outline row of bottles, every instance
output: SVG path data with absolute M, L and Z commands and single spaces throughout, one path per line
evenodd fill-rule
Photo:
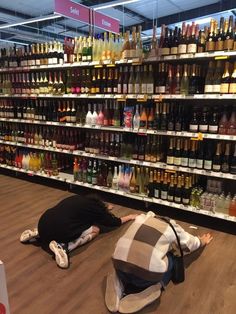
M 221 51 L 225 50 L 227 51 L 236 50 L 236 21 L 234 25 L 234 19 L 232 14 L 228 19 L 223 17 L 220 18 L 219 25 L 217 20 L 211 19 L 210 23 L 210 27 L 205 26 L 203 30 L 199 30 L 199 25 L 194 22 L 191 24 L 182 23 L 182 28 L 175 27 L 175 30 L 171 29 L 164 25 L 162 27 L 160 40 L 159 45 L 159 49 L 157 49 L 156 37 L 154 28 L 152 43 L 152 55 L 158 54 L 164 56 L 169 55 L 173 55 L 191 53 L 197 53 L 217 51 Z
M 119 133 L 94 131 L 90 132 L 85 132 L 85 130 L 51 127 L 42 127 L 31 125 L 1 123 L 0 124 L 0 140 L 16 142 L 33 145 L 74 151 L 78 149 L 83 150 L 87 153 L 98 155 L 116 157 L 131 160 L 130 159 L 151 162 L 167 161 L 165 162 L 170 165 L 209 170 L 219 172 L 236 174 L 236 148 L 230 143 L 206 141 L 199 141 L 177 138 L 168 138 L 164 136 L 148 135 L 137 135 L 130 133 Z
M 170 138 L 170 142 L 169 147 L 167 154 L 166 163 L 170 165 L 209 170 L 219 172 L 236 174 L 236 145 L 234 146 L 230 143 L 225 144 L 221 142 L 217 142 L 217 144 L 214 142 L 197 141 L 185 139 L 180 139 Z
M 161 63 L 155 66 L 151 65 L 138 66 L 140 65 L 109 68 L 105 67 L 97 68 L 78 68 L 62 72 L 30 72 L 2 73 L 0 76 L 0 93 L 3 94 L 65 94 L 63 93 L 72 94 L 148 94 L 177 94 L 188 95 L 208 93 L 221 94 L 236 94 L 236 62 L 232 63 L 219 61 L 216 62 L 210 61 L 208 67 L 194 64 L 174 65 Z
M 218 134 L 236 135 L 236 110 L 234 106 L 224 106 L 223 109 L 216 107 L 211 108 L 207 107 L 199 107 L 195 106 L 191 108 L 187 106 L 175 103 L 165 103 L 167 102 L 153 104 L 152 102 L 143 105 L 129 106 L 113 101 L 106 100 L 105 103 L 93 104 L 75 101 L 37 100 L 16 100 L 0 99 L 0 118 L 10 118 L 30 120 L 72 123 L 89 126 L 110 126 L 119 127 L 123 125 L 125 128 L 137 130 L 136 131 L 145 129 L 167 131 L 185 131 Z
M 19 169 L 30 170 L 35 172 L 39 171 L 46 174 L 50 176 L 52 175 L 57 176 L 59 173 L 59 171 L 65 171 L 71 167 L 71 157 L 64 154 L 59 154 L 41 151 L 37 151 L 26 149 L 18 149 L 13 146 L 4 145 L 0 145 L 0 164 L 5 164 L 9 166 L 13 166 L 19 168 Z

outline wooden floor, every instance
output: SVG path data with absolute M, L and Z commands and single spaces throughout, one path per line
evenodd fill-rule
M 40 248 L 32 245 L 24 245 L 19 242 L 19 235 L 24 229 L 34 227 L 39 217 L 44 210 L 70 194 L 69 192 L 42 185 L 32 183 L 0 174 L 0 258 L 5 264 L 9 297 L 10 301 L 11 313 L 16 314 L 103 314 L 109 313 L 104 304 L 105 277 L 112 267 L 110 258 L 117 240 L 128 226 L 124 226 L 112 232 L 102 235 L 91 243 L 75 251 L 71 259 L 71 267 L 67 270 L 62 270 L 58 268 L 51 255 Z M 138 313 L 147 314 L 157 313 L 162 314 L 236 314 L 236 237 L 228 234 L 212 231 L 215 239 L 187 269 L 185 282 L 177 286 L 170 283 L 166 290 L 162 295 L 160 303 L 154 303 Z M 115 205 L 114 214 L 123 215 L 133 211 L 133 210 Z M 183 223 L 184 227 L 192 233 L 194 229 L 189 229 L 189 224 Z M 207 230 L 199 227 L 198 233 Z M 200 254 L 194 254 L 192 259 Z

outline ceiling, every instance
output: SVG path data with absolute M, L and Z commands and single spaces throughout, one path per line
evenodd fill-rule
M 218 11 L 227 11 L 227 14 L 231 14 L 236 7 L 236 0 L 192 0 L 190 1 L 182 0 L 107 0 L 103 1 L 91 0 L 72 0 L 75 2 L 81 3 L 90 7 L 97 8 L 105 5 L 107 6 L 116 4 L 116 6 L 98 10 L 98 11 L 115 18 L 120 21 L 121 31 L 136 25 L 142 24 L 143 36 L 150 36 L 154 19 L 158 26 L 162 24 L 175 24 L 184 20 L 193 20 L 198 19 L 203 16 L 209 16 L 219 18 Z M 38 22 L 30 24 L 12 27 L 10 28 L 0 29 L 0 46 L 5 46 L 14 42 L 25 44 L 38 41 L 40 42 L 55 39 L 62 40 L 66 36 L 74 37 L 83 34 L 89 33 L 89 27 L 77 21 L 61 17 L 61 18 Z M 54 10 L 54 0 L 16 0 L 12 1 L 0 0 L 0 24 L 15 23 L 41 16 L 53 14 Z M 96 33 L 102 30 L 96 29 Z

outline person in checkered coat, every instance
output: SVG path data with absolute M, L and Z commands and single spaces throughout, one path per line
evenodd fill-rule
M 117 242 L 112 258 L 114 268 L 114 272 L 108 275 L 105 299 L 106 305 L 111 312 L 130 313 L 134 313 L 155 300 L 160 297 L 162 291 L 171 279 L 172 275 L 174 261 L 172 252 L 177 242 L 176 237 L 172 229 L 168 223 L 157 216 L 152 212 L 139 215 L 127 230 L 123 236 Z M 208 233 L 198 237 L 192 235 L 187 232 L 179 225 L 174 220 L 170 220 L 179 238 L 181 247 L 184 253 L 190 253 L 207 244 L 212 240 L 212 236 Z

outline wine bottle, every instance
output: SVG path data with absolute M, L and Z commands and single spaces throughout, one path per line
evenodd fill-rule
M 232 135 L 236 135 L 236 112 L 234 107 L 228 123 L 227 128 L 227 134 Z
M 211 146 L 209 142 L 208 145 L 207 144 L 206 149 L 204 157 L 204 169 L 207 170 L 211 170 L 212 168 L 212 144 Z
M 143 106 L 142 111 L 140 118 L 140 129 L 147 129 L 147 117 L 146 110 L 145 106 Z
M 185 185 L 182 191 L 182 203 L 185 205 L 189 205 L 190 201 L 190 197 L 191 191 L 189 184 L 189 177 L 186 177 L 185 181 Z
M 141 92 L 141 81 L 140 72 L 140 68 L 138 65 L 136 68 L 136 75 L 134 83 L 134 93 L 136 94 L 140 94 Z
M 173 37 L 173 41 L 172 39 L 170 53 L 172 55 L 176 55 L 178 52 L 178 44 L 179 46 L 178 39 L 178 27 L 175 27 Z
M 227 134 L 228 122 L 226 110 L 224 110 L 223 114 L 219 122 L 219 134 Z
M 160 198 L 160 190 L 161 186 L 160 177 L 160 172 L 156 173 L 158 172 L 155 170 L 154 171 L 154 197 L 156 198 Z
M 188 141 L 186 138 L 184 141 L 184 148 L 181 155 L 181 166 L 188 167 L 189 161 L 189 156 Z
M 181 165 L 181 150 L 180 143 L 180 139 L 177 139 L 177 143 L 174 153 L 174 165 L 179 166 Z
M 176 189 L 175 188 L 174 202 L 180 204 L 182 201 L 182 189 L 181 176 L 178 176 L 178 181 Z
M 131 193 L 136 193 L 136 180 L 135 169 L 136 168 L 132 167 L 132 174 L 129 187 Z
M 229 92 L 229 93 L 234 94 L 236 93 L 236 62 L 234 62 L 234 69 L 230 79 Z
M 213 78 L 214 70 L 214 65 L 213 61 L 210 61 L 209 64 L 207 73 L 205 81 L 204 93 L 213 93 L 213 80 L 214 76 Z
M 217 147 L 216 152 L 213 158 L 212 169 L 213 171 L 217 171 L 217 172 L 221 170 L 221 147 L 220 143 L 217 143 Z
M 130 71 L 130 75 L 128 85 L 128 94 L 133 94 L 134 92 L 134 85 L 135 81 L 134 74 L 134 68 L 135 67 L 131 66 Z
M 161 187 L 160 196 L 162 200 L 167 200 L 168 192 L 167 176 L 167 173 L 164 174 L 164 179 L 162 184 Z
M 173 142 L 173 138 L 171 138 L 170 141 L 169 148 L 167 152 L 167 164 L 172 165 L 174 164 L 174 155 Z
M 232 156 L 230 168 L 230 173 L 232 174 L 236 174 L 236 145 L 235 143 L 234 154 L 233 156 Z
M 223 94 L 227 94 L 229 91 L 230 80 L 229 67 L 229 62 L 226 62 L 225 65 L 225 67 L 223 75 L 221 80 L 220 93 Z
M 168 94 L 173 94 L 173 86 L 174 88 L 173 84 L 174 83 L 173 81 L 172 70 L 172 66 L 170 64 L 168 70 L 168 75 L 166 80 L 165 93 Z
M 148 197 L 154 197 L 154 183 L 153 176 L 153 172 L 151 169 L 150 174 L 148 186 Z
M 234 42 L 233 25 L 233 16 L 232 14 L 229 18 L 229 23 L 226 23 L 225 31 L 224 46 L 224 50 L 232 50 L 233 48 Z
M 209 125 L 209 133 L 216 134 L 218 133 L 218 128 L 219 130 L 218 123 L 219 123 L 218 120 L 217 114 L 218 113 L 214 112 L 211 119 L 210 118 Z
M 196 92 L 197 88 L 197 84 L 196 69 L 196 64 L 193 64 L 192 66 L 191 75 L 189 79 L 189 93 L 190 95 L 194 95 Z
M 186 64 L 184 64 L 184 71 L 181 81 L 180 89 L 180 93 L 183 95 L 188 95 L 189 91 L 189 85 L 188 70 L 188 65 Z
M 227 143 L 226 145 L 225 152 L 222 158 L 221 172 L 222 171 L 224 173 L 228 173 L 230 169 L 230 143 Z
M 196 26 L 194 22 L 192 22 L 191 29 L 191 35 L 188 42 L 187 47 L 187 53 L 196 53 L 197 51 L 197 43 L 195 31 L 196 31 Z
M 166 56 L 164 55 L 169 55 L 170 53 L 170 47 L 168 34 L 169 32 L 168 27 L 165 27 L 165 35 L 162 46 L 161 51 L 161 55 Z
M 189 162 L 188 166 L 191 168 L 196 168 L 197 159 L 196 152 L 196 147 L 195 143 L 196 143 L 195 141 L 191 141 L 191 149 L 189 153 Z
M 197 112 L 194 111 L 193 114 L 192 118 L 190 122 L 189 129 L 190 132 L 198 132 L 199 126 L 198 118 L 197 116 Z
M 206 42 L 206 51 L 214 51 L 215 49 L 214 34 L 214 19 L 211 19 L 210 24 L 210 30 L 208 34 L 208 36 Z
M 203 112 L 199 123 L 199 131 L 205 133 L 209 132 L 208 131 L 208 125 L 207 112 Z
M 152 65 L 149 65 L 148 69 L 147 84 L 147 94 L 151 94 L 151 96 L 154 92 L 154 86 L 153 71 Z
M 221 80 L 222 74 L 222 68 L 221 61 L 218 60 L 216 66 L 215 72 L 213 76 L 212 83 L 211 81 L 212 85 L 212 92 L 216 94 L 220 93 Z M 210 86 L 209 87 L 210 89 Z
M 174 178 L 174 177 L 175 176 L 171 175 L 170 183 L 168 188 L 168 192 L 167 199 L 168 201 L 172 202 L 174 201 L 175 193 Z
M 215 48 L 216 51 L 223 51 L 224 49 L 224 36 L 223 32 L 224 22 L 224 17 L 221 17 L 220 20 L 220 26 L 219 31 L 216 37 Z
M 178 50 L 178 54 L 185 54 L 187 51 L 187 44 L 186 31 L 187 31 L 186 27 L 186 23 L 184 21 L 182 24 L 182 29 L 181 36 L 179 41 Z

